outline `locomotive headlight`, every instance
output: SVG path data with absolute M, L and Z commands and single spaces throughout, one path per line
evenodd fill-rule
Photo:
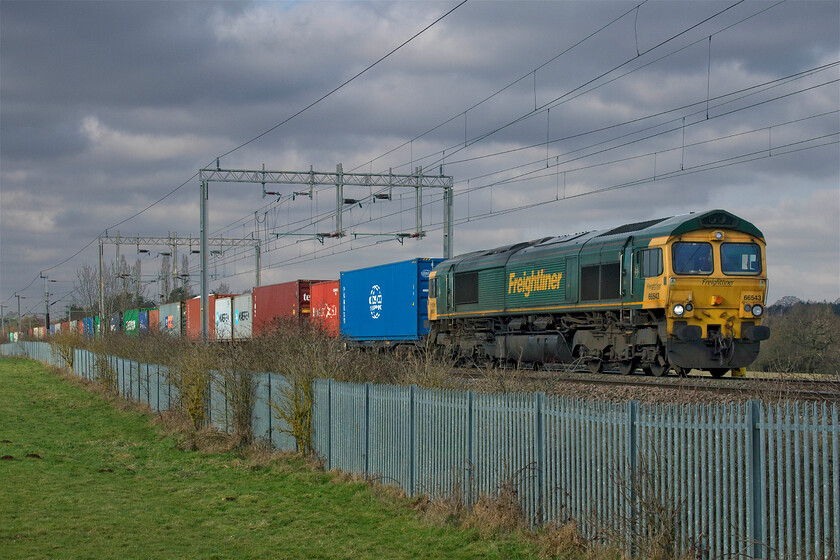
M 685 307 L 681 304 L 676 304 L 673 308 L 673 313 L 677 316 L 682 316 L 685 312 Z
M 685 305 L 685 310 L 686 312 L 690 312 L 693 310 L 693 306 L 690 302 Z
M 764 309 L 762 305 L 758 304 L 756 304 L 752 306 L 752 310 L 751 311 L 753 316 L 756 317 L 760 317 L 763 313 Z

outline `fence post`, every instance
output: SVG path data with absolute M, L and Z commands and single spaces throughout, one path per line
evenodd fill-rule
M 327 471 L 332 469 L 331 458 L 332 454 L 332 387 L 333 379 L 331 378 L 327 380 L 327 417 L 326 421 L 327 443 L 326 461 Z
M 751 495 L 747 500 L 747 511 L 748 532 L 752 545 L 752 557 L 758 559 L 765 559 L 764 540 L 764 507 L 763 503 L 764 489 L 762 470 L 762 457 L 763 441 L 761 437 L 760 424 L 762 416 L 761 400 L 753 399 L 748 402 L 747 417 L 747 455 L 746 459 L 747 475 L 750 485 L 748 490 Z
M 408 416 L 409 436 L 409 486 L 408 490 L 409 496 L 415 496 L 416 487 L 415 454 L 416 437 L 415 430 L 415 411 L 416 385 L 413 384 L 409 386 L 409 412 Z
M 372 383 L 367 381 L 365 384 L 365 404 L 364 408 L 365 412 L 365 430 L 364 435 L 365 439 L 364 448 L 364 478 L 367 479 L 369 471 L 369 461 L 370 439 L 370 391 Z
M 268 426 L 268 441 L 269 449 L 272 449 L 272 425 L 271 427 L 272 410 L 271 406 L 272 398 L 271 392 L 272 388 L 272 383 L 271 372 L 267 372 L 267 404 L 266 402 L 268 416 L 267 420 Z M 295 441 L 296 452 L 300 452 L 300 450 L 297 441 Z M 289 382 L 284 377 L 283 379 Z
M 466 470 L 466 481 L 464 490 L 465 502 L 466 507 L 472 505 L 472 476 L 474 460 L 473 439 L 473 393 L 470 389 L 467 393 L 467 446 L 466 455 L 467 459 Z
M 632 557 L 633 552 L 632 547 L 632 537 L 635 533 L 636 519 L 636 505 L 635 478 L 637 467 L 637 455 L 638 451 L 637 430 L 638 413 L 639 401 L 629 401 L 627 408 L 627 424 L 626 451 L 628 455 L 628 474 L 627 479 L 628 489 L 628 503 L 626 507 L 626 517 L 629 521 L 629 533 L 627 536 L 627 554 Z
M 544 504 L 545 472 L 545 448 L 544 425 L 544 403 L 545 393 L 539 391 L 535 396 L 535 418 L 536 438 L 537 478 L 537 502 L 536 506 L 537 524 L 542 525 L 544 521 L 544 513 L 543 508 Z

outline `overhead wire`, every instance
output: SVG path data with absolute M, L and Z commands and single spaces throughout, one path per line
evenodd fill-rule
M 432 167 L 443 162 L 445 157 L 449 157 L 510 127 L 536 115 L 540 115 L 552 108 L 588 93 L 676 54 L 686 49 L 706 41 L 708 37 L 704 37 L 648 62 L 638 67 L 581 92 L 581 90 L 638 59 L 744 2 L 744 0 L 739 1 L 649 48 L 640 54 L 632 57 L 544 104 L 517 117 L 491 130 L 470 139 L 463 143 L 452 144 L 442 150 L 438 150 L 417 160 L 412 157 L 412 162 L 437 157 L 427 164 Z M 778 6 L 788 0 L 780 0 L 774 4 L 747 16 L 710 34 L 717 35 L 764 13 Z M 447 156 L 437 154 L 445 154 L 449 152 Z
M 704 124 L 708 121 L 699 121 L 692 123 L 688 123 L 682 127 L 678 127 L 645 137 L 637 139 L 592 153 L 581 156 L 564 161 L 563 164 L 579 159 L 581 159 L 631 145 L 637 143 L 650 139 L 654 137 L 669 133 L 684 127 Z M 723 117 L 741 111 L 745 110 L 773 101 L 785 98 L 798 93 L 802 93 L 818 87 L 819 87 L 837 82 L 835 79 L 827 82 L 799 90 L 796 92 L 786 93 L 768 100 L 762 100 L 747 106 L 738 108 L 727 112 L 714 115 L 710 120 Z M 475 186 L 469 189 L 470 192 L 511 181 L 511 178 L 506 181 L 494 182 L 487 185 L 483 185 Z M 458 183 L 462 183 L 471 181 L 500 173 L 498 172 L 487 174 L 483 174 L 459 181 Z M 720 96 L 718 98 L 723 100 L 736 93 L 739 93 L 759 86 L 755 86 Z M 627 134 L 622 136 L 593 144 L 588 147 L 601 145 L 628 136 Z M 508 168 L 502 171 L 508 171 L 519 168 L 539 162 L 544 162 L 542 158 L 531 163 Z M 376 219 L 378 220 L 396 215 L 404 212 L 393 212 L 389 214 L 384 214 Z M 777 127 L 796 122 L 801 119 L 776 124 L 770 126 Z M 732 100 L 724 101 L 714 107 L 723 106 L 732 102 Z M 278 249 L 283 249 L 298 244 L 297 242 L 282 246 Z M 643 130 L 660 127 L 668 123 L 661 123 Z M 467 193 L 463 191 L 455 192 L 455 196 L 462 196 Z M 832 63 L 820 68 L 832 67 L 839 63 Z M 666 122 L 671 122 L 680 121 L 682 117 L 668 121 Z M 761 86 L 778 81 L 777 79 L 760 85 Z M 306 220 L 299 220 L 298 223 L 304 223 L 304 228 Z M 628 122 L 636 122 L 643 119 L 636 119 Z M 588 148 L 584 147 L 574 151 L 579 151 Z M 635 131 L 631 134 L 637 134 L 641 131 Z M 833 112 L 828 112 L 821 115 L 831 114 Z M 690 107 L 698 103 L 687 105 Z M 540 170 L 536 170 L 528 173 L 533 173 Z M 745 95 L 740 98 L 749 97 Z M 413 212 L 413 208 L 408 210 Z M 793 75 L 802 74 L 804 73 L 798 73 Z M 301 231 L 299 229 L 294 231 Z
M 386 54 L 338 86 L 272 127 L 243 143 L 211 160 L 205 167 L 212 165 L 213 161 L 231 154 L 250 144 L 272 132 L 323 101 L 349 84 L 394 54 L 465 4 L 469 0 L 463 0 Z M 127 218 L 110 226 L 103 231 L 117 227 L 146 212 L 172 195 L 197 177 L 200 173 L 196 172 L 189 178 L 160 198 Z M 98 235 L 78 251 L 66 259 L 57 264 L 43 270 L 42 272 L 52 270 L 64 264 L 80 254 L 98 239 Z M 31 286 L 31 282 L 27 287 Z

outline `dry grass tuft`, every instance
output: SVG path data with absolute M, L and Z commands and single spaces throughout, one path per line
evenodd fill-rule
M 332 475 L 330 482 L 334 484 L 365 484 L 368 482 L 362 474 L 350 473 L 335 469 L 328 472 Z
M 525 516 L 516 493 L 512 486 L 506 484 L 496 496 L 481 496 L 478 500 L 467 512 L 462 523 L 463 527 L 476 529 L 483 538 L 487 538 L 501 534 L 526 531 L 528 527 Z
M 541 529 L 535 536 L 538 551 L 540 558 L 567 560 L 574 560 L 587 558 L 588 542 L 580 535 L 576 521 L 572 521 L 564 524 L 552 523 Z
M 415 509 L 420 510 L 425 521 L 433 525 L 457 525 L 461 523 L 468 509 L 463 501 L 463 495 L 454 494 L 433 499 L 425 498 L 415 503 Z
M 170 409 L 155 416 L 152 421 L 153 424 L 160 426 L 165 434 L 170 435 L 184 434 L 190 431 L 191 427 L 191 423 L 189 418 L 184 412 L 174 409 Z

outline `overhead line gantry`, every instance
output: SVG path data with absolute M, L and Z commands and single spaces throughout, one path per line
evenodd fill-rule
M 395 238 L 402 240 L 407 236 L 419 238 L 425 236 L 422 226 L 422 188 L 439 188 L 443 190 L 443 258 L 451 258 L 453 248 L 453 178 L 442 174 L 436 175 L 424 174 L 420 166 L 413 174 L 375 173 L 344 173 L 342 164 L 337 164 L 335 172 L 315 171 L 311 166 L 309 171 L 275 171 L 263 169 L 253 170 L 220 169 L 218 159 L 216 169 L 206 168 L 199 171 L 200 188 L 201 256 L 201 313 L 202 339 L 207 340 L 208 304 L 208 272 L 207 247 L 209 182 L 261 184 L 263 196 L 280 194 L 266 191 L 265 184 L 305 185 L 309 187 L 307 194 L 311 197 L 315 186 L 334 186 L 336 190 L 335 228 L 334 232 L 313 234 L 315 239 L 339 238 L 345 235 L 342 225 L 342 208 L 347 203 L 344 194 L 344 186 L 377 187 L 392 190 L 396 188 L 414 188 L 416 195 L 416 231 L 412 234 L 395 233 Z

